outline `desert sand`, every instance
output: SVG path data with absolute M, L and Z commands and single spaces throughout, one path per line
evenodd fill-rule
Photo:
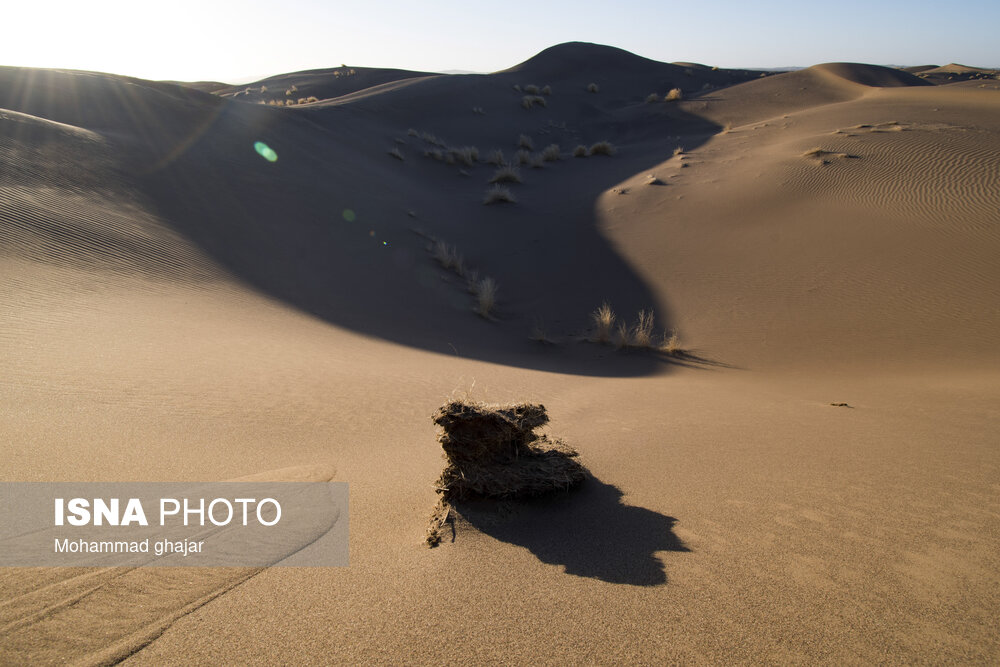
M 104 481 L 337 480 L 351 484 L 349 568 L 186 569 L 1 569 L 0 662 L 7 664 L 331 664 L 997 663 L 1000 652 L 1000 149 L 1000 82 L 973 68 L 891 68 L 838 62 L 780 74 L 654 62 L 614 48 L 574 42 L 553 47 L 510 69 L 482 76 L 344 67 L 275 77 L 249 86 L 155 82 L 89 72 L 0 68 L 0 478 L 4 481 Z M 432 550 L 423 542 L 443 461 L 432 414 L 455 399 L 544 403 L 553 433 L 576 449 L 592 477 L 577 491 L 525 504 L 492 519 L 459 518 L 453 537 Z M 605 302 L 631 327 L 640 310 L 653 309 L 657 339 L 675 330 L 682 353 L 595 342 L 591 313 Z M 534 145 L 509 190 L 517 201 L 484 205 L 495 149 L 514 162 L 522 134 Z M 486 317 L 467 285 L 474 271 L 499 285 Z M 434 244 L 464 258 L 459 272 L 435 259 Z M 613 155 L 572 156 L 575 147 L 612 143 Z M 539 157 L 549 144 L 558 144 L 558 160 Z

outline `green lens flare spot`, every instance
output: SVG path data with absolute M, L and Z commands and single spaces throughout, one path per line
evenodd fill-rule
M 256 152 L 269 162 L 275 162 L 278 158 L 277 153 L 266 144 L 258 140 L 254 145 Z
M 348 222 L 354 222 L 356 218 L 356 215 L 354 211 L 350 209 L 344 209 L 342 213 L 343 219 Z

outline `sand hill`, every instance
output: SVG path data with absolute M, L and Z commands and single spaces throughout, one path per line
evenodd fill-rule
M 731 663 L 995 662 L 1000 655 L 997 413 L 1000 334 L 1000 92 L 866 64 L 832 63 L 781 74 L 654 62 L 611 47 L 576 43 L 555 46 L 510 69 L 481 76 L 338 68 L 273 77 L 250 86 L 184 85 L 78 71 L 0 68 L 0 396 L 5 409 L 0 445 L 4 481 L 334 479 L 351 483 L 351 566 L 337 569 L 195 570 L 0 570 L 0 655 L 14 663 L 308 662 Z M 498 519 L 463 518 L 454 541 L 428 550 L 423 538 L 443 461 L 431 415 L 453 398 L 545 404 L 554 432 L 571 444 L 592 476 L 576 493 L 516 506 Z M 598 343 L 592 313 L 605 301 L 630 330 L 625 341 Z M 514 201 L 483 204 L 498 169 L 492 158 L 517 170 L 504 184 Z M 636 340 L 638 312 L 653 312 L 652 342 Z M 266 105 L 272 90 L 304 104 Z

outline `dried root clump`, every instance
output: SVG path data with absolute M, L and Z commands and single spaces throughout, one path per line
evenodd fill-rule
M 577 452 L 561 442 L 535 433 L 535 429 L 544 426 L 549 420 L 544 406 L 531 404 L 497 405 L 453 401 L 439 409 L 433 419 L 443 430 L 439 438 L 447 463 L 435 486 L 441 498 L 432 516 L 427 538 L 428 545 L 435 546 L 440 542 L 444 525 L 450 521 L 452 503 L 463 500 L 525 498 L 571 488 L 585 480 L 585 468 L 576 460 Z

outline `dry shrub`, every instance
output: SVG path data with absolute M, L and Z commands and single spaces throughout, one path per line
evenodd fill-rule
M 515 155 L 515 159 L 518 164 L 522 165 L 526 165 L 531 163 L 531 155 L 529 151 L 524 149 L 520 149 Z
M 527 498 L 570 489 L 584 481 L 587 471 L 577 460 L 577 452 L 561 442 L 533 432 L 549 422 L 545 406 L 531 404 L 491 405 L 454 400 L 440 408 L 432 420 L 444 429 L 438 437 L 447 463 L 434 487 L 441 496 L 432 516 L 426 539 L 431 547 L 440 543 L 444 526 L 449 521 L 452 503 L 466 500 Z
M 664 99 L 665 102 L 678 101 L 683 98 L 683 91 L 679 88 L 672 88 L 667 94 Z
M 538 85 L 531 84 L 524 86 L 524 92 L 533 95 L 538 95 L 540 91 Z
M 550 162 L 559 160 L 561 157 L 560 147 L 556 144 L 550 144 L 544 148 L 541 154 L 542 160 Z
M 415 137 L 419 136 L 417 130 L 413 128 L 409 128 L 407 131 L 408 136 Z
M 496 148 L 490 155 L 487 159 L 487 163 L 499 166 L 506 164 L 505 158 L 502 150 Z
M 551 95 L 552 93 L 552 89 L 550 85 L 546 85 L 541 89 L 541 93 L 545 95 Z
M 617 151 L 609 141 L 603 141 L 593 144 L 589 149 L 589 155 L 604 155 L 609 156 L 613 155 Z
M 600 343 L 605 343 L 610 342 L 612 329 L 615 321 L 615 314 L 608 303 L 604 302 L 599 308 L 594 311 L 591 315 L 595 328 L 595 332 L 593 340 Z
M 534 148 L 533 140 L 527 135 L 521 134 L 519 136 L 517 144 L 519 148 L 530 150 L 533 150 Z
M 679 355 L 682 351 L 680 340 L 676 330 L 670 332 L 669 337 L 665 332 L 659 349 L 669 355 Z
M 648 104 L 659 102 L 659 98 L 658 94 L 654 93 L 652 93 L 647 96 L 644 102 Z
M 680 146 L 678 146 L 674 149 L 673 154 L 674 157 L 678 156 L 684 153 L 684 148 Z
M 466 146 L 461 148 L 453 148 L 449 149 L 449 154 L 453 155 L 456 161 L 460 162 L 468 166 L 472 166 L 479 160 L 479 152 L 477 147 Z
M 525 95 L 522 99 L 522 107 L 529 110 L 536 104 L 543 107 L 547 107 L 547 102 L 544 97 L 536 95 Z
M 484 317 L 489 317 L 496 303 L 496 296 L 498 288 L 497 284 L 491 277 L 485 277 L 475 283 L 475 294 L 477 301 L 477 305 L 476 312 Z
M 502 166 L 495 171 L 489 182 L 492 183 L 521 183 L 522 181 L 519 170 L 515 167 L 511 166 Z
M 587 87 L 587 91 L 591 93 L 597 93 L 599 92 L 599 88 L 597 84 L 595 83 L 590 83 Z
M 405 159 L 403 155 L 398 148 L 394 148 L 387 153 L 401 161 Z
M 641 348 L 647 348 L 652 347 L 654 318 L 652 310 L 641 310 L 638 314 L 638 319 L 631 332 L 631 345 Z
M 496 184 L 487 190 L 482 204 L 488 205 L 498 203 L 513 203 L 517 201 L 509 189 L 498 184 Z
M 454 270 L 458 275 L 464 275 L 464 260 L 462 256 L 455 247 L 447 244 L 443 241 L 437 240 L 432 249 L 432 256 L 446 269 Z
M 587 147 L 583 145 L 578 145 L 573 151 L 573 157 L 585 157 L 589 155 L 589 152 Z

